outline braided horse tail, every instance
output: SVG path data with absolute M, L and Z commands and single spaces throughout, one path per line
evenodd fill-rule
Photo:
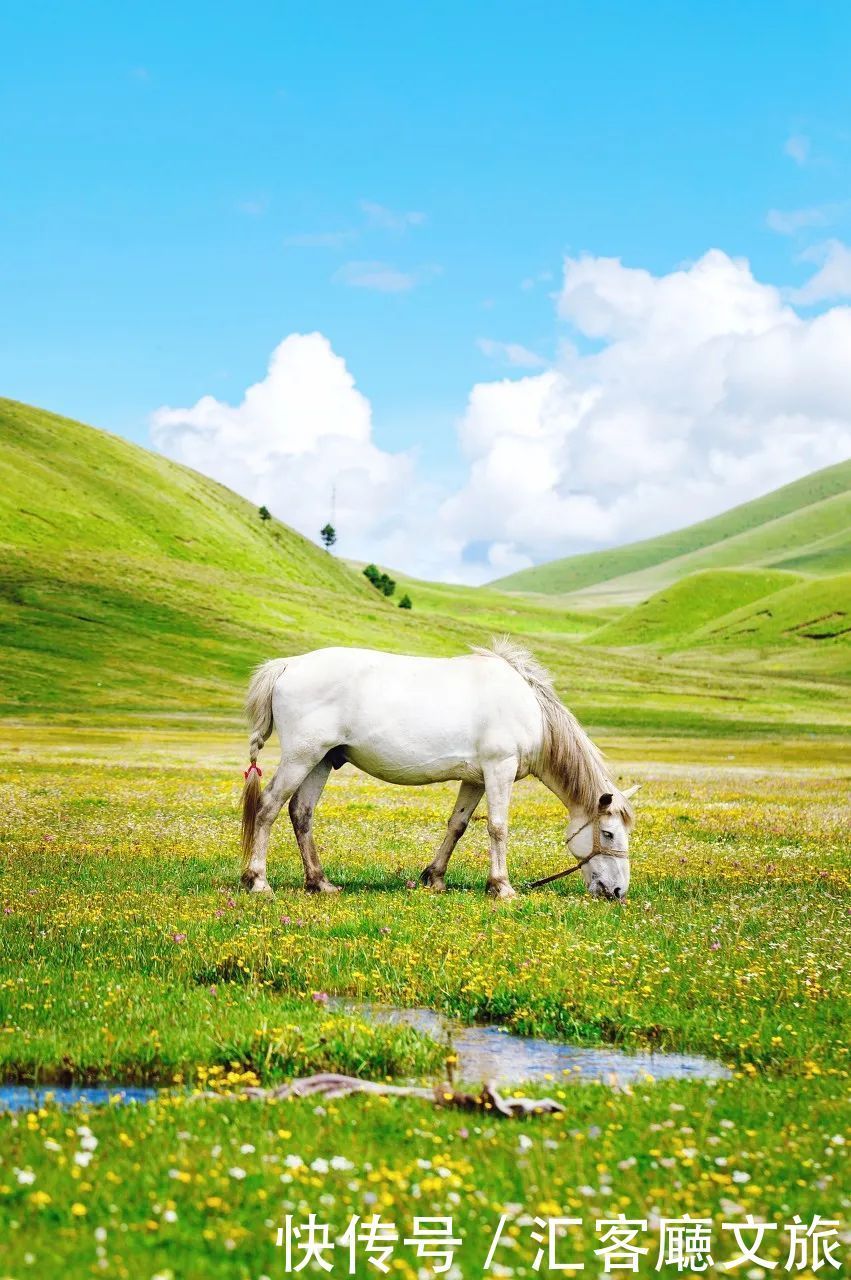
M 246 874 L 251 859 L 261 796 L 260 780 L 262 773 L 256 763 L 258 754 L 271 734 L 273 726 L 272 697 L 274 686 L 286 667 L 286 659 L 275 659 L 262 664 L 256 669 L 251 679 L 246 697 L 245 710 L 250 730 L 249 754 L 250 764 L 244 775 L 245 779 L 242 797 L 241 831 L 242 873 Z

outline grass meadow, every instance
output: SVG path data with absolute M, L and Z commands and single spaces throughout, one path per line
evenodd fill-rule
M 648 1221 L 640 1271 L 654 1274 L 661 1219 L 689 1214 L 714 1221 L 716 1263 L 737 1253 L 721 1223 L 750 1214 L 781 1226 L 795 1215 L 847 1219 L 848 997 L 842 970 L 847 947 L 851 858 L 842 801 L 848 773 L 841 739 L 613 736 L 605 745 L 621 781 L 642 781 L 630 900 L 622 907 L 589 899 L 574 878 L 504 904 L 485 898 L 486 824 L 474 821 L 452 860 L 444 897 L 411 885 L 441 836 L 454 792 L 450 785 L 409 791 L 378 784 L 346 768 L 332 778 L 318 813 L 317 831 L 327 871 L 345 890 L 335 899 L 307 897 L 300 890 L 300 862 L 285 815 L 275 826 L 270 867 L 273 901 L 237 893 L 236 827 L 243 745 L 240 730 L 5 727 L 1 739 L 0 1072 L 21 1082 L 147 1082 L 166 1087 L 152 1104 L 0 1118 L 0 1275 L 257 1278 L 284 1274 L 277 1226 L 313 1211 L 340 1234 L 353 1214 L 380 1213 L 406 1235 L 414 1215 L 452 1215 L 460 1245 L 454 1275 L 479 1275 L 501 1214 L 509 1237 L 493 1256 L 497 1275 L 535 1275 L 534 1215 L 581 1217 L 570 1247 L 597 1275 L 595 1220 L 619 1214 Z M 410 1100 L 252 1102 L 239 1097 L 240 1086 L 330 1068 L 374 1078 L 441 1079 L 448 1050 L 404 1027 L 377 1026 L 328 1011 L 323 997 L 334 995 L 433 1008 L 575 1043 L 704 1052 L 733 1068 L 728 1082 L 666 1081 L 620 1089 L 556 1078 L 546 1088 L 568 1108 L 563 1116 L 511 1122 L 447 1112 Z M 515 788 L 509 865 L 516 887 L 563 864 L 564 817 L 555 798 L 531 781 Z M 392 1274 L 429 1275 L 413 1247 L 398 1244 Z M 784 1266 L 788 1242 L 780 1230 L 762 1251 Z M 356 1274 L 375 1274 L 375 1265 L 361 1257 Z M 212 1087 L 221 1099 L 196 1098 Z

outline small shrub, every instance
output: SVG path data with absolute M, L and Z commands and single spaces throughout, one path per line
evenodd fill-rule
M 396 582 L 385 573 L 379 570 L 377 566 L 373 564 L 369 564 L 364 568 L 363 573 L 375 588 L 388 598 L 395 593 Z
M 412 609 L 412 601 L 408 593 L 404 593 L 398 603 L 399 608 L 408 610 Z

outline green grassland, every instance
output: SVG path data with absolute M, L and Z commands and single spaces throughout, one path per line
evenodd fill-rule
M 719 1224 L 750 1212 L 771 1221 L 840 1214 L 845 1151 L 832 1141 L 846 1123 L 848 986 L 843 977 L 851 860 L 838 794 L 838 744 L 735 742 L 612 741 L 618 776 L 644 783 L 630 899 L 621 910 L 590 899 L 573 880 L 527 895 L 507 909 L 485 898 L 486 831 L 475 822 L 451 863 L 448 895 L 407 887 L 433 849 L 452 803 L 452 787 L 394 790 L 344 768 L 330 783 L 319 818 L 319 838 L 327 868 L 345 891 L 332 901 L 303 895 L 292 833 L 281 822 L 275 830 L 270 871 L 278 895 L 271 902 L 235 892 L 235 828 L 239 791 L 229 734 L 174 731 L 63 730 L 9 726 L 0 740 L 2 959 L 0 982 L 0 1069 L 7 1080 L 151 1080 L 177 1089 L 155 1104 L 70 1116 L 45 1108 L 25 1124 L 0 1119 L 0 1211 L 5 1275 L 89 1275 L 99 1235 L 114 1275 L 255 1277 L 281 1271 L 273 1239 L 285 1213 L 317 1212 L 339 1232 L 375 1191 L 374 1208 L 403 1227 L 414 1214 L 452 1214 L 463 1241 L 462 1276 L 478 1276 L 499 1213 L 568 1213 L 585 1219 L 578 1255 L 591 1266 L 595 1218 L 706 1215 Z M 443 1113 L 416 1102 L 252 1103 L 238 1100 L 241 1086 L 330 1067 L 369 1076 L 440 1077 L 445 1050 L 402 1027 L 379 1027 L 327 1011 L 315 997 L 326 993 L 444 1009 L 463 1019 L 494 1019 L 520 1032 L 560 1036 L 582 1044 L 701 1051 L 728 1062 L 735 1074 L 728 1082 L 649 1082 L 622 1091 L 556 1078 L 545 1088 L 567 1107 L 566 1116 L 519 1123 Z M 562 863 L 563 814 L 554 798 L 530 781 L 516 788 L 509 861 L 517 885 Z M 534 1275 L 528 1237 L 518 1222 L 514 1275 Z M 98 1140 L 91 1165 L 75 1164 L 83 1124 Z M 192 1101 L 193 1092 L 214 1087 L 223 1101 Z M 400 1275 L 418 1275 L 401 1256 Z M 324 1167 L 335 1156 L 346 1176 Z
M 780 568 L 806 568 L 811 573 L 834 573 L 851 568 L 851 460 L 807 476 L 765 496 L 687 528 L 619 548 L 557 560 L 512 574 L 491 585 L 510 591 L 566 595 L 597 587 L 590 597 L 600 603 L 616 598 L 631 603 L 691 572 L 714 567 L 774 566 Z
M 822 521 L 847 484 L 836 467 L 762 500 L 762 518 L 733 513 L 727 539 L 764 537 L 766 522 L 803 519 L 809 541 L 783 544 L 784 566 L 709 564 L 636 609 L 396 579 L 415 601 L 410 614 L 378 595 L 359 573 L 209 480 L 107 435 L 27 407 L 0 401 L 0 718 L 0 1072 L 6 1081 L 148 1081 L 170 1090 L 146 1106 L 63 1113 L 50 1106 L 21 1120 L 0 1116 L 0 1276 L 258 1280 L 284 1273 L 274 1234 L 286 1214 L 316 1213 L 340 1234 L 352 1213 L 379 1212 L 407 1232 L 413 1215 L 451 1214 L 463 1240 L 457 1276 L 478 1276 L 500 1213 L 507 1212 L 516 1245 L 497 1256 L 507 1275 L 535 1275 L 527 1214 L 583 1217 L 575 1246 L 588 1274 L 598 1274 L 593 1222 L 620 1212 L 650 1220 L 640 1274 L 653 1275 L 660 1217 L 710 1216 L 717 1234 L 716 1261 L 732 1256 L 723 1220 L 842 1217 L 848 1115 L 847 952 L 849 910 L 847 597 L 839 533 Z M 238 710 L 249 669 L 264 657 L 336 642 L 450 655 L 495 631 L 520 635 L 553 670 L 559 691 L 597 735 L 620 782 L 642 781 L 629 900 L 621 907 L 588 898 L 574 877 L 503 905 L 485 898 L 486 823 L 474 821 L 451 862 L 446 896 L 413 885 L 442 835 L 454 788 L 392 789 L 345 768 L 331 778 L 318 815 L 318 843 L 340 897 L 307 898 L 285 814 L 272 835 L 272 901 L 238 893 L 236 828 L 246 741 Z M 246 1102 L 240 1088 L 326 1067 L 374 1077 L 441 1079 L 447 1050 L 412 1031 L 329 1012 L 324 995 L 432 1008 L 584 1044 L 705 1053 L 730 1065 L 731 1080 L 651 1082 L 623 1090 L 556 1079 L 545 1090 L 565 1103 L 566 1115 L 514 1123 L 444 1112 L 411 1100 Z M 508 864 L 517 887 L 564 864 L 564 812 L 550 794 L 529 780 L 515 788 Z M 419 1280 L 421 1265 L 400 1247 L 394 1273 Z M 764 1251 L 784 1263 L 782 1232 Z M 651 567 L 621 560 L 617 573 Z

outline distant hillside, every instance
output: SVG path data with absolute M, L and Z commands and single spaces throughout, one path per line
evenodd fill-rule
M 262 521 L 254 506 L 213 481 L 114 436 L 21 404 L 0 400 L 0 716 L 100 725 L 145 726 L 165 719 L 191 731 L 200 722 L 225 720 L 234 727 L 234 760 L 241 759 L 240 709 L 248 674 L 260 660 L 331 644 L 361 645 L 411 653 L 456 654 L 500 631 L 524 637 L 553 674 L 560 693 L 590 728 L 706 735 L 789 731 L 837 735 L 845 725 L 841 673 L 823 645 L 783 642 L 770 659 L 779 675 L 727 665 L 720 680 L 702 649 L 668 660 L 661 647 L 626 649 L 582 640 L 612 617 L 612 609 L 571 611 L 564 601 L 399 579 L 415 600 L 410 612 L 378 594 L 361 574 L 276 520 Z
M 786 569 L 796 567 L 810 576 L 835 573 L 851 567 L 851 491 L 838 494 L 688 554 L 631 574 L 587 587 L 580 595 L 590 607 L 616 603 L 630 604 L 690 574 L 712 568 L 741 567 Z
M 722 679 L 716 663 L 735 663 L 741 671 L 757 665 L 776 674 L 794 672 L 810 678 L 847 680 L 851 672 L 851 573 L 811 579 L 780 570 L 740 570 L 722 569 L 697 572 L 668 586 L 588 636 L 585 643 L 625 652 L 643 652 L 678 660 L 682 655 L 692 664 L 701 653 L 712 660 L 715 680 Z M 847 691 L 841 691 L 839 706 L 848 705 Z
M 616 611 L 603 609 L 598 614 L 586 608 L 575 611 L 569 610 L 559 598 L 544 596 L 526 596 L 519 598 L 486 586 L 473 588 L 468 586 L 431 582 L 413 578 L 392 566 L 381 565 L 397 583 L 395 599 L 407 592 L 414 602 L 417 613 L 452 618 L 483 629 L 488 634 L 498 634 L 509 631 L 517 635 L 581 638 L 600 626 Z M 347 561 L 356 572 L 363 573 L 363 562 Z
M 176 566 L 234 570 L 346 591 L 355 596 L 368 596 L 368 587 L 356 581 L 341 563 L 278 521 L 262 522 L 255 507 L 215 481 L 110 434 L 16 402 L 0 399 L 0 537 L 3 543 L 30 549 L 35 555 L 69 551 L 150 562 L 175 561 Z
M 782 646 L 787 649 L 825 647 L 831 642 L 841 641 L 846 648 L 851 636 L 851 572 L 820 579 L 799 581 L 741 607 L 704 626 L 695 633 L 694 642 L 700 644 L 746 645 L 750 648 L 770 646 Z
M 594 632 L 589 638 L 590 643 L 615 646 L 649 645 L 684 646 L 697 632 L 731 613 L 784 588 L 801 582 L 801 577 L 784 571 L 742 570 L 721 569 L 694 573 L 639 603 L 625 614 Z
M 727 565 L 738 567 L 755 566 L 796 569 L 811 574 L 836 573 L 851 567 L 851 459 L 810 475 L 713 518 L 675 532 L 614 549 L 567 558 L 515 573 L 490 585 L 507 591 L 563 594 L 582 592 L 602 604 L 617 600 L 630 604 L 696 570 Z
M 0 399 L 0 704 L 7 713 L 52 703 L 62 711 L 158 705 L 163 711 L 187 705 L 222 705 L 222 687 L 239 688 L 253 664 L 271 653 L 310 647 L 321 633 L 326 642 L 345 641 L 347 615 L 358 614 L 367 630 L 372 619 L 378 643 L 397 620 L 368 584 L 338 560 L 276 520 L 262 521 L 255 507 L 218 483 L 115 436 L 22 404 Z M 223 709 L 236 712 L 237 694 Z
M 0 716 L 50 715 L 90 723 L 93 719 L 153 721 L 159 718 L 239 717 L 248 673 L 262 659 L 336 643 L 433 654 L 456 654 L 505 630 L 528 635 L 580 712 L 620 716 L 622 659 L 615 670 L 605 653 L 592 664 L 574 642 L 603 618 L 572 618 L 557 602 L 543 601 L 533 611 L 500 593 L 411 582 L 414 610 L 396 608 L 403 583 L 390 601 L 379 595 L 361 574 L 276 520 L 262 521 L 256 508 L 221 485 L 115 436 L 31 407 L 0 399 Z M 648 713 L 633 707 L 633 722 Z

